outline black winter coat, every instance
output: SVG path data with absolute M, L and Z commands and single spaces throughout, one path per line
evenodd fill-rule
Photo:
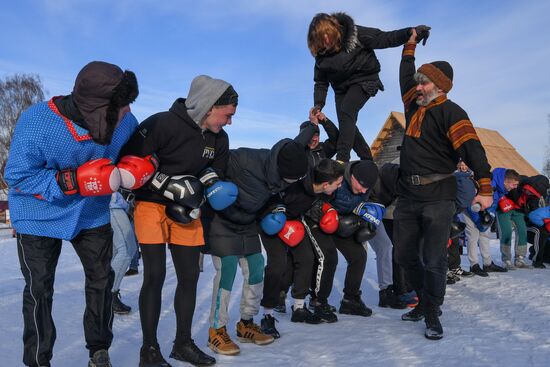
M 343 94 L 352 85 L 375 81 L 379 81 L 380 64 L 373 49 L 381 49 L 403 45 L 408 41 L 410 28 L 406 28 L 388 32 L 384 32 L 379 29 L 360 26 L 355 25 L 354 20 L 345 13 L 332 14 L 338 21 L 342 28 L 342 41 L 341 50 L 337 53 L 317 55 L 315 59 L 314 76 L 314 105 L 322 107 L 325 103 L 329 83 L 336 94 Z M 379 89 L 383 89 L 382 84 L 379 82 Z

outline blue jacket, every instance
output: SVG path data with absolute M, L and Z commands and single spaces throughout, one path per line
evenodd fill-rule
M 504 186 L 504 178 L 506 170 L 505 168 L 495 168 L 492 172 L 492 179 L 491 183 L 493 190 L 493 203 L 491 207 L 486 209 L 491 213 L 496 215 L 496 210 L 498 205 L 498 201 L 506 194 L 508 193 Z M 467 212 L 470 217 L 475 224 L 479 225 L 480 218 L 478 213 L 472 211 L 468 206 Z
M 84 197 L 78 194 L 66 196 L 57 185 L 56 174 L 61 169 L 76 168 L 90 160 L 104 157 L 116 162 L 121 148 L 137 127 L 137 121 L 131 113 L 126 114 L 115 130 L 111 143 L 105 146 L 95 143 L 88 134 L 87 130 L 61 117 L 52 101 L 34 104 L 22 114 L 16 125 L 12 139 L 10 152 L 5 171 L 5 179 L 9 186 L 9 206 L 11 219 L 14 227 L 18 233 L 71 240 L 82 230 L 94 228 L 110 222 L 109 202 L 112 196 Z
M 351 167 L 357 162 L 352 162 L 347 164 L 344 174 L 344 179 L 341 186 L 335 191 L 333 199 L 330 202 L 339 214 L 350 214 L 360 203 L 364 201 L 368 201 L 370 194 L 371 190 L 369 190 L 364 194 L 354 194 L 351 188 Z
M 545 206 L 547 207 L 542 207 L 533 211 L 528 214 L 528 219 L 535 225 L 541 228 L 544 224 L 544 219 L 550 218 L 550 206 Z

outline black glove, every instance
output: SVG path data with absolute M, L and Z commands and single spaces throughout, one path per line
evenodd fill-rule
M 429 38 L 431 27 L 424 25 L 420 25 L 415 27 L 415 28 L 417 35 L 416 41 L 418 44 L 421 40 L 424 47 L 426 43 L 428 38 Z

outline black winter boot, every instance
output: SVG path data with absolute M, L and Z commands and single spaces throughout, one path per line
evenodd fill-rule
M 355 296 L 345 296 L 341 301 L 339 312 L 341 314 L 347 314 L 368 317 L 372 315 L 372 310 L 365 305 L 361 299 L 360 294 Z
M 334 313 L 333 306 L 332 306 L 325 302 L 326 303 L 318 303 L 314 308 L 314 314 L 318 316 L 323 322 L 330 323 L 337 322 L 338 320 L 337 315 Z
M 159 345 L 158 344 L 153 346 L 142 346 L 140 352 L 140 358 L 139 367 L 172 367 L 163 357 L 161 353 Z
M 310 324 L 319 324 L 322 322 L 321 318 L 317 315 L 308 310 L 305 306 L 301 308 L 294 309 L 294 306 L 292 306 L 292 312 L 291 321 L 294 322 L 304 322 Z
M 120 291 L 115 291 L 117 292 L 113 292 L 113 296 L 112 307 L 114 313 L 119 314 L 126 314 L 130 313 L 131 309 L 131 307 L 125 304 L 121 301 L 120 295 Z
M 112 367 L 109 356 L 108 351 L 104 349 L 96 351 L 90 359 L 88 365 L 88 367 Z
M 379 291 L 379 302 L 378 306 L 384 308 L 403 309 L 407 308 L 407 304 L 399 299 L 399 298 L 395 293 L 392 286 L 390 286 L 385 289 Z
M 192 339 L 189 342 L 183 343 L 174 344 L 170 357 L 180 361 L 187 362 L 193 365 L 198 366 L 208 366 L 216 364 L 216 359 L 208 355 L 198 348 Z
M 279 321 L 271 315 L 264 315 L 263 319 L 261 321 L 261 331 L 265 334 L 273 336 L 273 338 L 277 339 L 280 338 L 280 334 L 276 328 L 274 323 Z
M 426 338 L 432 340 L 440 340 L 443 336 L 443 329 L 439 319 L 439 306 L 426 306 L 425 313 L 425 325 L 426 323 L 425 336 Z

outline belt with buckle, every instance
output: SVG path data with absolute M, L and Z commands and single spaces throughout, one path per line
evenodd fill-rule
M 453 176 L 453 173 L 449 173 L 447 174 L 439 174 L 417 175 L 411 175 L 403 176 L 405 182 L 414 186 L 426 185 L 440 181 Z

